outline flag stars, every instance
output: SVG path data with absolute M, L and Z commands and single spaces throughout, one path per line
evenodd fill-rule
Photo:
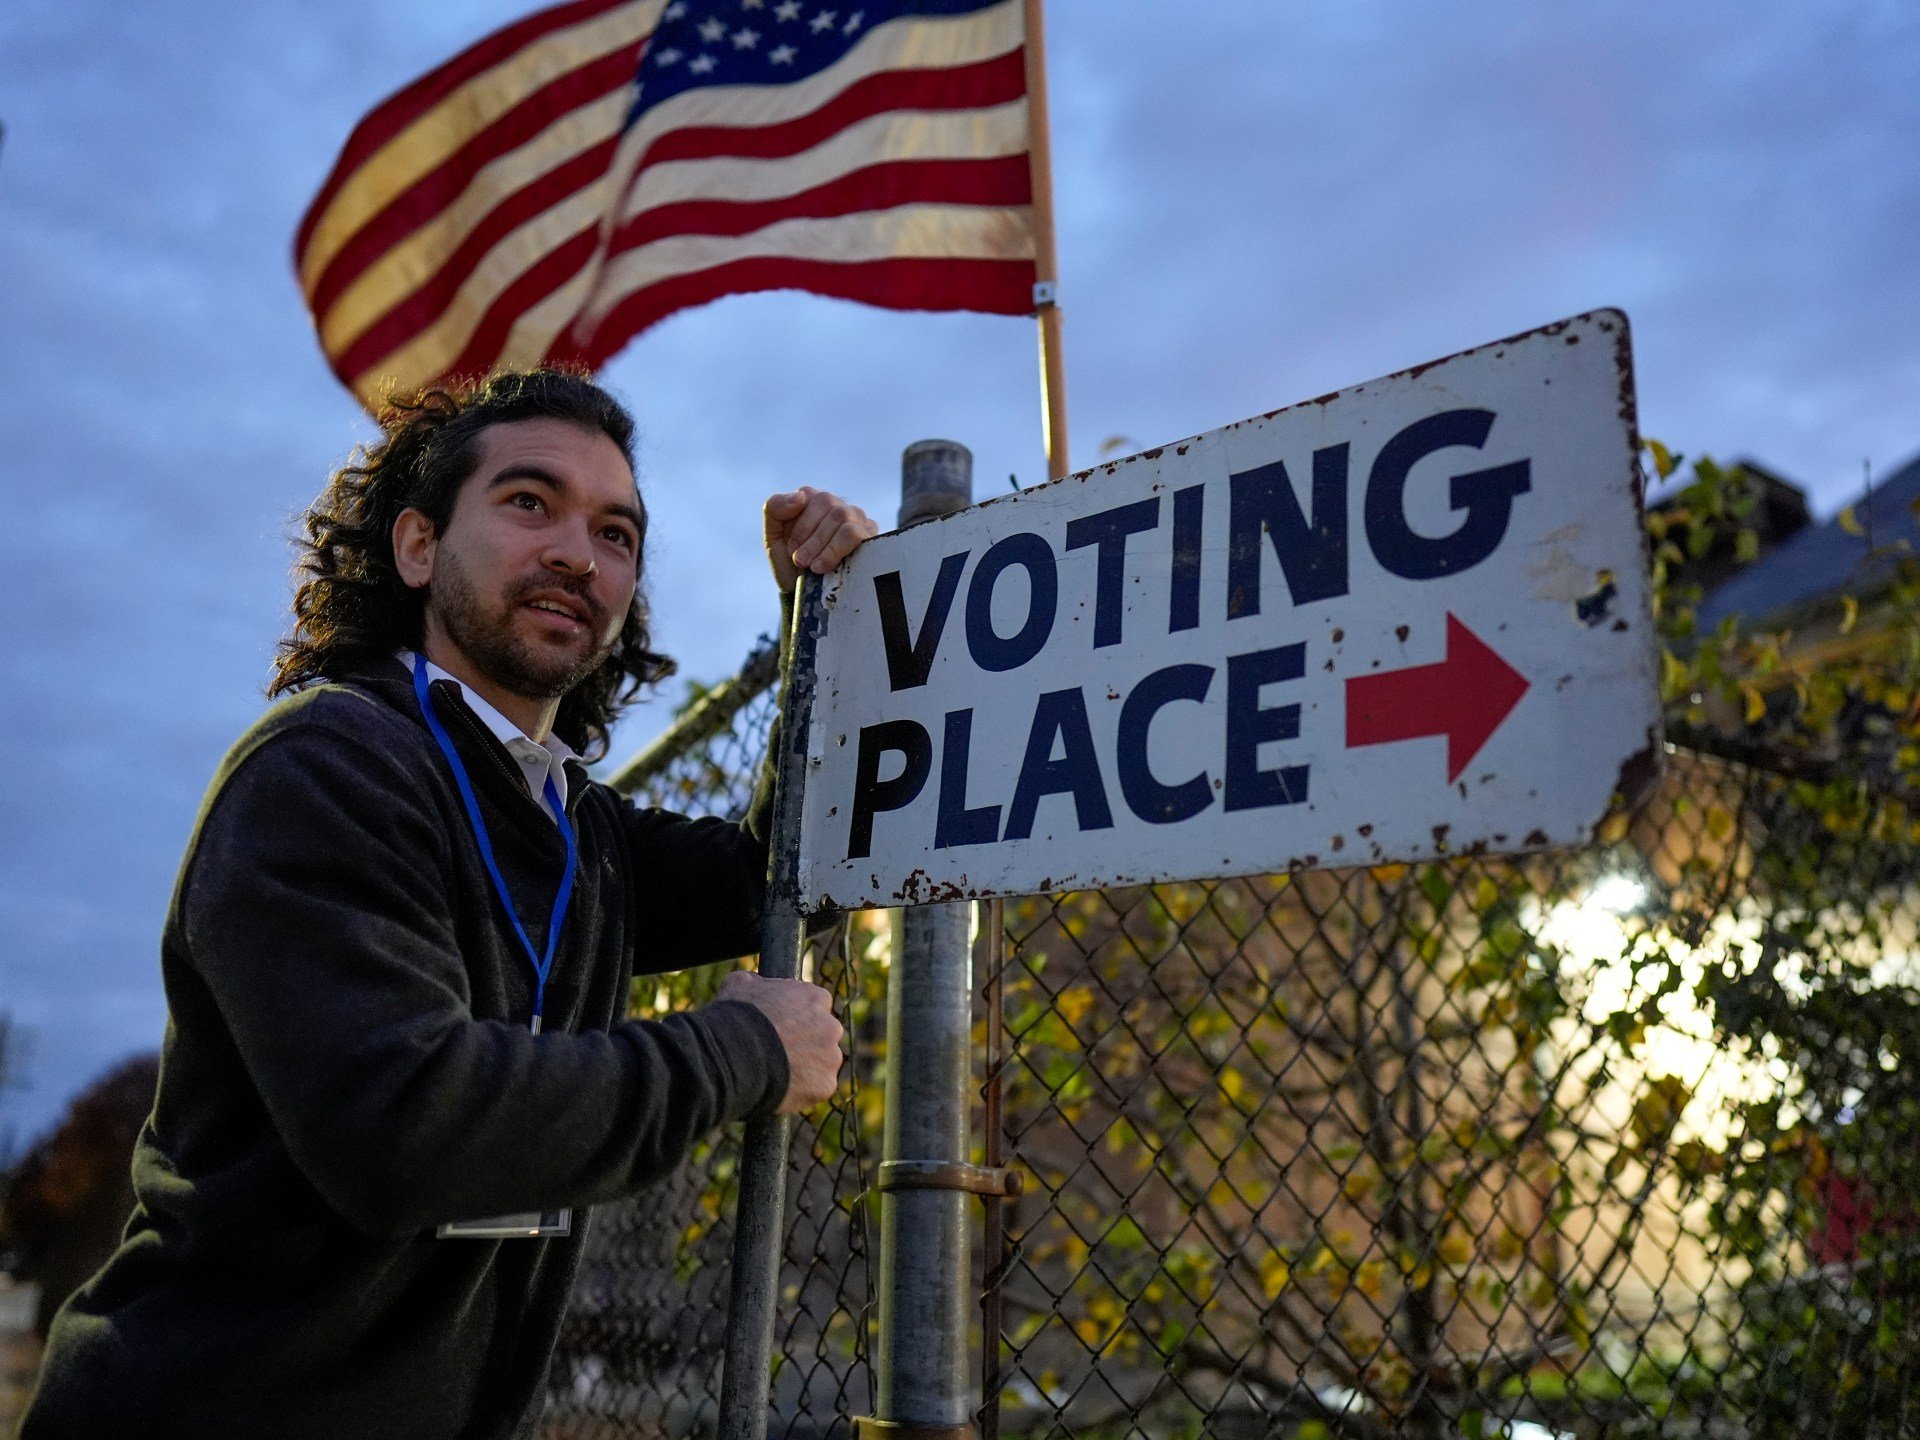
M 742 0 L 742 10 L 759 10 L 764 8 L 765 0 Z
M 837 20 L 837 12 L 830 10 L 824 10 L 815 16 L 809 23 L 811 29 L 816 33 L 823 33 L 832 28 Z
M 692 60 L 689 64 L 689 68 L 692 73 L 702 75 L 709 73 L 715 68 L 717 62 L 709 55 L 703 53 Z
M 748 28 L 744 27 L 732 34 L 730 38 L 735 49 L 740 50 L 747 50 L 755 48 L 761 38 L 759 32 Z
M 686 5 L 683 0 L 675 0 L 665 8 L 663 15 L 664 21 L 674 21 L 683 18 L 686 12 Z
M 863 22 L 864 16 L 864 11 L 855 11 L 849 18 L 843 29 L 843 34 L 852 35 L 858 30 Z
M 683 52 L 676 48 L 669 47 L 658 53 L 655 57 L 656 64 L 663 66 L 670 66 L 679 62 L 683 57 Z
M 785 23 L 798 19 L 802 8 L 801 0 L 783 0 L 774 7 L 774 17 L 780 22 Z
M 697 27 L 702 40 L 708 43 L 716 43 L 723 38 L 726 32 L 726 24 L 714 16 Z
M 774 64 L 792 64 L 797 52 L 794 46 L 783 44 L 769 52 L 770 61 Z

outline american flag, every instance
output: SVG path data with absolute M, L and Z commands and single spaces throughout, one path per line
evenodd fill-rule
M 794 288 L 902 309 L 1031 314 L 1036 276 L 1022 0 L 571 0 L 493 34 L 377 106 L 356 128 L 297 231 L 295 265 L 325 353 L 338 377 L 370 405 L 391 388 L 549 361 L 600 366 L 631 337 L 673 312 L 729 293 Z

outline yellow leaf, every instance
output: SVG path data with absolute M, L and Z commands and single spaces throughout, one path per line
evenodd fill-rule
M 1630 818 L 1626 813 L 1617 812 L 1604 817 L 1596 836 L 1599 843 L 1609 845 L 1618 843 L 1626 837 L 1630 824 Z
M 1229 1067 L 1222 1070 L 1219 1077 L 1220 1087 L 1231 1100 L 1238 1100 L 1245 1089 L 1244 1079 L 1237 1070 Z
M 1374 880 L 1384 885 L 1393 885 L 1404 879 L 1408 872 L 1408 866 L 1401 864 L 1392 864 L 1373 867 L 1370 873 Z
M 1740 690 L 1745 702 L 1745 719 L 1748 724 L 1755 724 L 1764 718 L 1766 713 L 1766 700 L 1758 687 L 1748 684 L 1741 684 Z
M 1859 613 L 1859 605 L 1857 599 L 1852 596 L 1842 596 L 1842 602 L 1843 614 L 1839 632 L 1844 635 L 1851 633 L 1857 624 Z
M 1733 833 L 1734 821 L 1730 812 L 1723 807 L 1715 805 L 1709 808 L 1706 818 L 1708 830 L 1714 839 L 1724 841 Z
M 1670 477 L 1676 467 L 1676 463 L 1670 451 L 1662 442 L 1650 438 L 1642 441 L 1652 457 L 1658 476 L 1663 479 Z
M 1436 1253 L 1441 1260 L 1451 1265 L 1461 1265 L 1466 1263 L 1472 1258 L 1473 1248 L 1470 1238 L 1461 1230 L 1455 1229 L 1443 1237 L 1436 1249 Z
M 1490 876 L 1483 875 L 1477 881 L 1471 903 L 1476 913 L 1483 913 L 1490 909 L 1497 903 L 1499 896 L 1499 888 Z
M 1382 1297 L 1386 1267 L 1383 1261 L 1375 1259 L 1365 1262 L 1356 1269 L 1353 1278 L 1353 1285 L 1370 1299 L 1378 1300 Z
M 1269 1299 L 1277 1298 L 1290 1284 L 1291 1270 L 1289 1261 L 1279 1251 L 1270 1251 L 1259 1261 L 1259 1276 L 1263 1291 Z
M 1854 506 L 1847 506 L 1837 516 L 1837 522 L 1843 531 L 1853 536 L 1863 536 L 1865 532 L 1856 514 Z
M 1060 992 L 1054 999 L 1055 1008 L 1069 1026 L 1076 1026 L 1092 1007 L 1094 996 L 1090 989 L 1082 986 Z
M 1690 687 L 1690 674 L 1687 665 L 1670 651 L 1662 651 L 1662 689 L 1666 698 L 1675 698 Z

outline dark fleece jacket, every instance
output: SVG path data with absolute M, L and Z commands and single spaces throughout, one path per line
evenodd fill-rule
M 118 1253 L 57 1317 L 21 1440 L 233 1437 L 508 1437 L 529 1429 L 585 1238 L 582 1212 L 569 1239 L 435 1239 L 440 1222 L 612 1201 L 666 1175 L 704 1131 L 777 1105 L 789 1076 L 773 1025 L 748 1005 L 725 1001 L 654 1024 L 623 1020 L 629 978 L 752 951 L 764 886 L 763 797 L 746 827 L 638 808 L 574 769 L 568 805 L 580 844 L 576 890 L 547 987 L 543 1035 L 529 1034 L 533 972 L 502 914 L 447 766 L 420 717 L 405 667 L 389 662 L 275 705 L 224 760 L 196 824 L 164 932 L 161 965 L 170 1009 L 157 1100 L 134 1157 L 137 1206 Z M 512 759 L 445 681 L 433 697 L 470 773 L 525 930 L 543 941 L 564 858 L 558 827 L 528 792 Z

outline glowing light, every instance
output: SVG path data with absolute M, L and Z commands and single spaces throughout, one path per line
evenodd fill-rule
M 1613 873 L 1600 878 L 1586 894 L 1586 903 L 1612 915 L 1624 915 L 1639 910 L 1649 898 L 1648 888 L 1641 880 L 1623 873 Z

